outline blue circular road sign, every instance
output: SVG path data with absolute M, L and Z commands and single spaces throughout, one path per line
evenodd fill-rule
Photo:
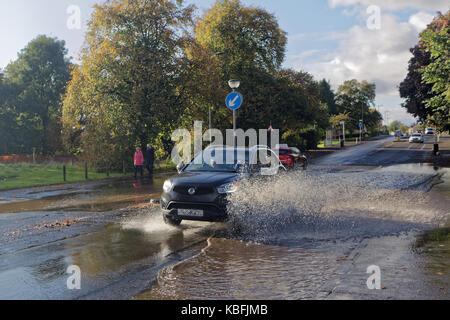
M 243 95 L 238 92 L 233 92 L 229 94 L 226 99 L 226 105 L 229 109 L 233 110 L 237 110 L 238 109 L 242 106 L 243 100 Z

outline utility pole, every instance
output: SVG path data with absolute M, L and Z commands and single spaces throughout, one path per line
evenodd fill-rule
M 381 109 L 382 106 L 383 108 L 383 105 L 378 105 L 378 110 L 377 110 L 380 115 L 382 116 Z M 382 120 L 379 127 L 379 131 L 378 134 L 382 133 L 381 132 L 382 126 Z
M 385 111 L 385 117 L 386 127 L 389 127 L 389 111 Z

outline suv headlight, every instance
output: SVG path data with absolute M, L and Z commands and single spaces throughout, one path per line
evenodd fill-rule
M 230 194 L 236 192 L 238 189 L 238 182 L 235 181 L 233 182 L 222 185 L 217 188 L 218 193 L 221 194 Z
M 166 193 L 170 192 L 173 186 L 173 185 L 172 181 L 168 180 L 166 180 L 163 186 L 163 191 Z

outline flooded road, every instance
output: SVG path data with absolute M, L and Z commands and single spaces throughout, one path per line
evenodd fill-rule
M 406 157 L 390 157 L 381 149 L 388 139 L 370 143 L 318 159 L 308 172 L 291 172 L 263 181 L 245 183 L 232 198 L 231 222 L 220 224 L 184 222 L 180 228 L 168 227 L 163 223 L 159 209 L 148 204 L 150 199 L 158 198 L 165 176 L 156 177 L 153 181 L 119 180 L 50 188 L 38 188 L 0 193 L 0 298 L 7 299 L 357 299 L 448 299 L 450 260 L 448 233 L 450 210 L 450 174 L 448 169 L 441 169 L 415 163 L 405 165 Z M 367 285 L 367 266 L 380 266 L 383 290 L 368 290 Z M 81 290 L 67 289 L 67 267 L 77 265 L 81 271 Z M 417 162 L 423 155 L 420 150 L 411 154 L 410 162 Z

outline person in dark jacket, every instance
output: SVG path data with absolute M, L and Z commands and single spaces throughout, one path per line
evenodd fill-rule
M 147 146 L 146 154 L 145 152 L 146 163 L 146 167 L 149 172 L 149 175 L 152 176 L 153 174 L 153 170 L 155 158 L 155 154 L 154 149 L 149 143 Z

